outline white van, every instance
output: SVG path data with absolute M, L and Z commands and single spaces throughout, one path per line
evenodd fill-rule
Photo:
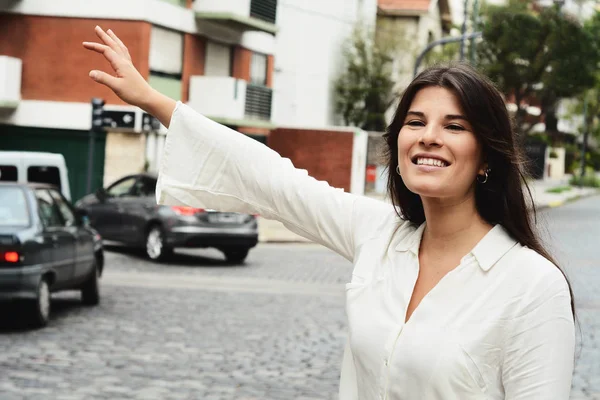
M 65 160 L 62 154 L 42 152 L 16 151 L 0 151 L 0 181 L 8 181 L 26 183 L 46 183 L 55 185 L 63 194 L 69 200 L 71 200 L 70 188 L 67 169 Z

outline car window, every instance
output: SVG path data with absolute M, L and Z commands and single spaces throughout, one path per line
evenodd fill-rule
M 133 187 L 136 182 L 136 177 L 132 177 L 116 183 L 107 189 L 107 194 L 112 197 L 119 197 L 131 194 Z
M 76 225 L 76 219 L 75 215 L 73 211 L 62 196 L 58 192 L 53 190 L 47 191 L 50 193 L 56 204 L 65 226 L 72 226 Z
M 30 220 L 25 193 L 20 187 L 0 187 L 0 226 L 29 226 Z
M 59 211 L 54 202 L 51 196 L 46 189 L 39 189 L 35 191 L 38 202 L 40 217 L 45 227 L 60 227 L 64 225 L 63 221 L 60 215 Z
M 133 193 L 136 196 L 143 197 L 154 196 L 156 188 L 157 180 L 153 178 L 147 177 L 140 177 L 136 182 L 134 186 Z
M 18 171 L 16 166 L 12 165 L 0 165 L 0 181 L 7 181 L 16 182 L 18 179 Z
M 60 172 L 58 167 L 50 166 L 30 166 L 27 170 L 27 181 L 37 183 L 45 183 L 50 184 L 56 186 L 60 190 L 62 189 L 61 185 Z

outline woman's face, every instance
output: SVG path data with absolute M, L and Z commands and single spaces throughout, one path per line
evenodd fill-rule
M 453 198 L 460 199 L 470 194 L 473 189 L 477 174 L 483 174 L 486 166 L 482 161 L 482 151 L 472 127 L 465 117 L 457 97 L 450 90 L 440 87 L 427 87 L 420 90 L 413 99 L 398 137 L 398 162 L 403 181 L 408 189 L 422 197 L 439 198 Z

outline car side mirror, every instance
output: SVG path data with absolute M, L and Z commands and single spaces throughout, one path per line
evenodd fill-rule
M 108 196 L 108 194 L 104 188 L 98 188 L 95 193 L 95 195 L 98 199 L 100 202 L 104 202 Z
M 78 223 L 79 225 L 84 226 L 88 226 L 90 225 L 88 212 L 85 209 L 79 208 L 75 210 L 77 211 L 76 212 Z

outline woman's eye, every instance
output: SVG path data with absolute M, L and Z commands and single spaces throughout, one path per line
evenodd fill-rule
M 414 120 L 407 122 L 406 125 L 413 126 L 422 126 L 426 125 L 421 121 L 417 120 Z
M 464 130 L 464 127 L 463 127 L 459 125 L 449 125 L 448 124 L 447 129 L 451 130 L 455 130 L 459 131 L 460 130 Z

